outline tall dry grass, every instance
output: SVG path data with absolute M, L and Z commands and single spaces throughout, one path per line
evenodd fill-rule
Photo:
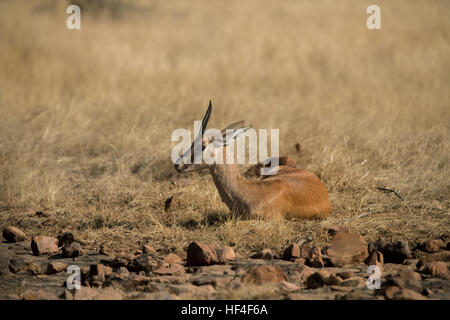
M 113 250 L 132 250 L 147 242 L 164 252 L 182 250 L 192 240 L 207 241 L 216 240 L 233 245 L 242 253 L 267 247 L 277 250 L 298 239 L 309 239 L 321 245 L 327 240 L 324 227 L 335 224 L 348 225 L 368 240 L 380 237 L 418 241 L 431 237 L 449 238 L 450 222 L 449 122 L 450 118 L 450 2 L 444 1 L 377 1 L 381 8 L 382 30 L 371 31 L 366 28 L 366 9 L 373 1 L 140 1 L 102 1 L 102 5 L 94 7 L 82 2 L 82 29 L 77 31 L 65 28 L 65 3 L 60 1 L 0 1 L 0 224 L 16 224 L 30 234 L 53 234 L 61 230 L 87 231 L 94 249 L 102 243 Z M 243 118 L 255 128 L 280 128 L 281 152 L 295 158 L 299 166 L 317 173 L 329 190 L 333 208 L 332 216 L 324 221 L 242 221 L 229 216 L 206 172 L 189 174 L 189 185 L 182 187 L 170 161 L 171 133 L 176 127 L 193 128 L 193 120 L 200 119 L 210 98 L 216 106 L 209 126 L 219 128 Z M 164 213 L 164 200 L 179 191 L 183 192 L 174 210 Z M 394 195 L 380 192 L 377 187 L 399 189 L 403 202 Z M 46 211 L 48 218 L 35 217 L 36 210 Z M 303 147 L 299 154 L 294 149 L 297 142 Z

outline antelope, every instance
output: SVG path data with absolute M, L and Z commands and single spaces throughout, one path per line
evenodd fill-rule
M 276 174 L 261 177 L 259 180 L 248 180 L 240 174 L 235 164 L 219 164 L 215 162 L 207 164 L 202 160 L 201 164 L 194 164 L 194 154 L 202 154 L 208 150 L 212 155 L 222 147 L 226 153 L 228 143 L 238 140 L 249 127 L 244 127 L 244 121 L 237 122 L 223 129 L 224 139 L 219 143 L 205 136 L 205 132 L 212 110 L 212 105 L 211 101 L 201 124 L 201 130 L 192 144 L 191 148 L 178 158 L 174 165 L 178 172 L 187 172 L 207 167 L 222 200 L 232 213 L 245 218 L 256 217 L 269 218 L 278 217 L 308 219 L 327 218 L 332 210 L 327 189 L 316 175 L 306 170 L 298 168 L 291 164 L 279 166 Z M 225 135 L 226 129 L 233 129 L 234 134 L 230 136 Z

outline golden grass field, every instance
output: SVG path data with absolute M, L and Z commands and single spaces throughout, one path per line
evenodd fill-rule
M 191 241 L 218 241 L 232 246 L 242 255 L 265 247 L 278 251 L 297 240 L 308 239 L 321 246 L 327 243 L 326 227 L 338 224 L 348 226 L 368 240 L 401 238 L 416 242 L 429 238 L 450 238 L 450 19 L 450 2 L 446 1 L 181 1 L 105 1 L 97 6 L 82 4 L 82 30 L 67 30 L 66 25 L 65 1 L 7 1 L 0 1 L 0 225 L 17 225 L 28 234 L 56 235 L 61 231 L 84 232 L 93 250 L 102 245 L 114 252 L 135 250 L 148 243 L 161 252 L 182 252 Z M 172 131 L 177 128 L 193 129 L 193 121 L 201 119 L 210 99 L 215 104 L 209 127 L 220 128 L 242 119 L 256 128 L 280 128 L 280 154 L 294 158 L 299 166 L 318 174 L 329 191 L 333 210 L 327 220 L 241 220 L 230 216 L 207 172 L 180 175 L 174 170 L 170 159 Z M 366 7 L 375 3 L 381 6 L 382 30 L 367 30 L 366 25 Z M 182 191 L 174 210 L 164 212 L 164 203 L 167 198 Z M 403 202 L 393 194 L 379 191 L 377 186 L 398 190 Z M 35 216 L 35 211 L 45 211 L 46 217 Z M 302 144 L 300 153 L 294 148 L 296 142 Z M 176 183 L 182 178 L 188 178 L 188 184 Z

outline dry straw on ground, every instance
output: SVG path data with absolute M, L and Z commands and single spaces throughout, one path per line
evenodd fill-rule
M 450 113 L 450 3 L 446 1 L 379 1 L 382 11 L 382 30 L 371 31 L 366 28 L 366 9 L 370 1 L 114 1 L 104 1 L 94 7 L 82 1 L 82 29 L 78 31 L 65 29 L 65 3 L 60 1 L 11 1 L 0 1 L 0 224 L 18 225 L 28 234 L 54 234 L 60 231 L 87 232 L 92 248 L 104 245 L 118 251 L 136 249 L 147 242 L 163 251 L 181 251 L 192 240 L 205 241 L 216 240 L 233 246 L 243 254 L 266 247 L 278 250 L 297 240 L 309 239 L 321 246 L 327 241 L 324 227 L 343 223 L 369 240 L 377 238 L 404 238 L 414 242 L 431 237 L 449 237 L 450 179 L 449 153 Z M 229 216 L 208 174 L 189 173 L 190 184 L 182 187 L 172 184 L 180 178 L 170 163 L 171 133 L 176 127 L 193 128 L 193 120 L 201 117 L 210 98 L 215 106 L 210 126 L 216 129 L 243 118 L 257 128 L 280 128 L 281 153 L 294 157 L 299 166 L 319 174 L 329 191 L 333 207 L 332 217 L 324 221 L 243 221 Z M 164 200 L 179 191 L 183 192 L 173 211 L 164 212 Z M 403 202 L 392 193 L 381 192 L 378 187 L 398 190 Z M 35 216 L 37 210 L 46 212 L 47 216 Z M 301 152 L 296 152 L 295 143 L 301 143 Z

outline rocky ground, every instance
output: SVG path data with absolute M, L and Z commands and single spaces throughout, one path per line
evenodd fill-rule
M 30 241 L 20 229 L 6 226 L 3 230 L 5 241 L 0 244 L 0 299 L 101 299 L 292 299 L 450 299 L 450 258 L 449 243 L 444 243 L 441 239 L 429 240 L 412 248 L 408 242 L 400 240 L 389 243 L 380 240 L 367 244 L 360 235 L 352 233 L 344 227 L 337 226 L 328 230 L 332 238 L 328 246 L 320 248 L 304 243 L 293 244 L 280 253 L 275 253 L 268 249 L 256 253 L 249 257 L 244 257 L 234 252 L 233 248 L 218 243 L 204 244 L 192 242 L 185 253 L 161 255 L 149 246 L 144 246 L 139 252 L 110 255 L 102 249 L 98 251 L 88 251 L 83 248 L 83 241 L 74 239 L 72 234 L 66 233 L 57 237 L 33 236 Z M 72 265 L 80 266 L 81 289 L 68 290 L 66 282 L 70 275 L 66 269 Z M 379 290 L 375 279 L 377 270 L 381 272 Z M 369 274 L 368 266 L 374 266 L 375 273 Z

